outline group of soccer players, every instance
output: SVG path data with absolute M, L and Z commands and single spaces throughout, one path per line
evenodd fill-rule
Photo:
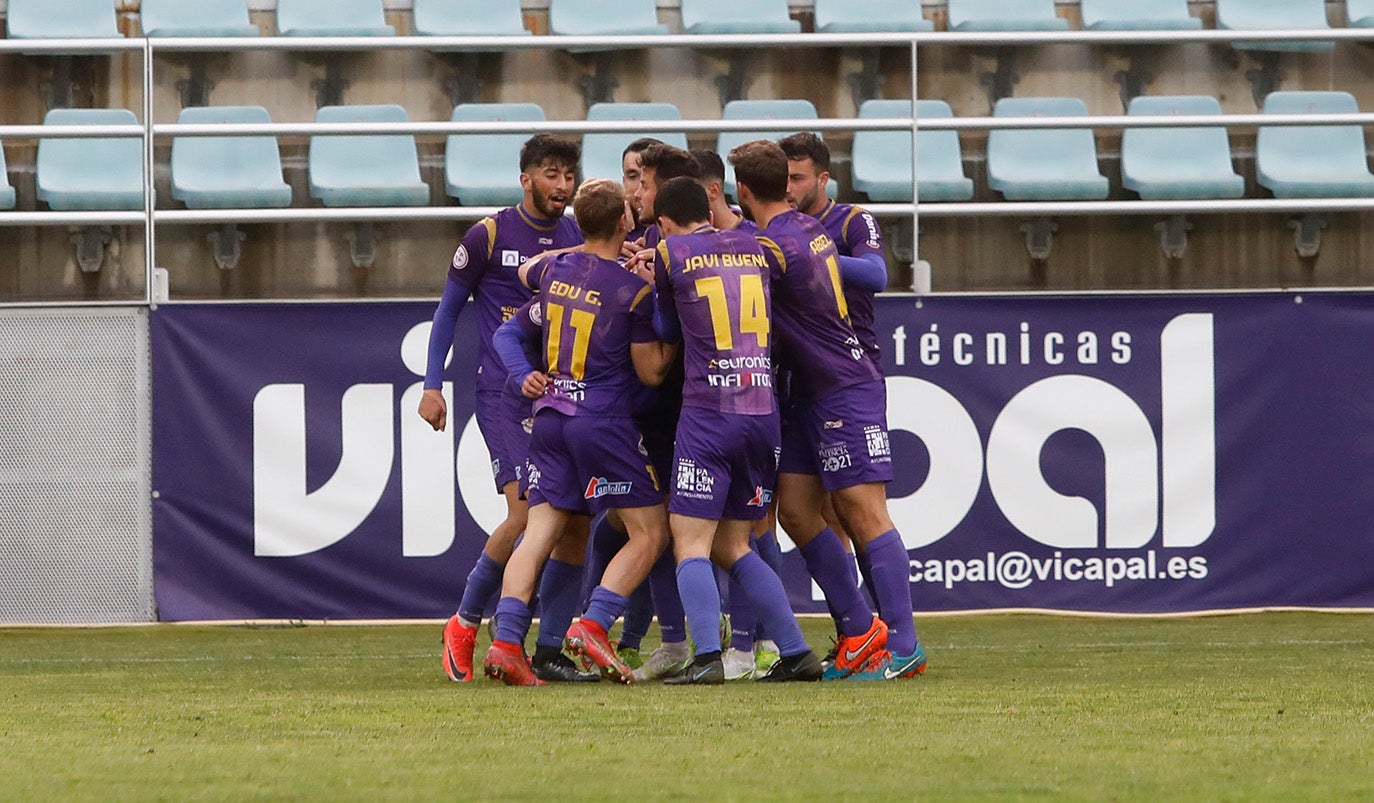
M 885 484 L 892 476 L 884 387 L 872 325 L 872 295 L 887 284 L 879 230 L 870 214 L 827 198 L 829 150 L 814 134 L 796 134 L 780 142 L 748 142 L 727 155 L 736 173 L 738 212 L 725 203 L 721 155 L 638 139 L 624 153 L 624 185 L 598 178 L 576 186 L 579 147 L 568 139 L 537 134 L 520 154 L 521 203 L 473 225 L 456 250 L 431 334 L 422 417 L 438 430 L 447 424 L 440 377 L 460 309 L 473 297 L 481 336 L 476 413 L 509 514 L 487 543 L 443 632 L 443 666 L 451 680 L 473 680 L 476 636 L 486 604 L 499 589 L 492 646 L 482 662 L 484 673 L 514 686 L 608 678 L 627 683 L 658 678 L 669 684 L 712 684 L 749 676 L 766 682 L 832 679 L 893 680 L 923 673 L 927 659 L 914 631 L 906 548 L 887 514 Z M 833 651 L 820 662 L 802 635 L 776 571 L 778 552 L 768 517 L 774 508 L 825 595 L 838 631 Z M 656 612 L 664 644 L 641 663 L 636 645 Z M 725 577 L 735 631 L 727 654 L 720 626 Z M 533 657 L 524 652 L 536 590 L 540 628 Z M 749 646 L 778 655 L 757 673 Z M 609 641 L 608 632 L 624 616 L 622 645 Z M 860 589 L 861 572 L 877 606 L 876 616 Z M 563 216 L 571 201 L 576 223 Z M 585 672 L 564 651 L 581 657 Z

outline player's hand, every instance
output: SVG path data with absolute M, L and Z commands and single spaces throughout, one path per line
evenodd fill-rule
M 626 263 L 626 269 L 651 282 L 653 278 L 652 262 L 656 253 L 651 249 L 643 249 L 635 252 Z
M 442 431 L 446 428 L 447 414 L 447 405 L 440 389 L 427 389 L 423 392 L 418 411 L 420 417 L 430 424 L 435 431 Z
M 549 382 L 549 376 L 538 371 L 534 371 L 527 375 L 523 381 L 521 387 L 522 393 L 528 398 L 533 399 L 537 399 L 542 396 L 545 392 Z
M 620 253 L 620 258 L 628 263 L 642 248 L 642 242 L 626 240 L 622 243 Z

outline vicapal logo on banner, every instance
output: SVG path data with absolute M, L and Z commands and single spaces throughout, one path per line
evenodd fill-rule
M 436 433 L 416 413 L 424 387 L 422 380 L 402 389 L 398 403 L 395 385 L 384 383 L 361 383 L 346 389 L 341 401 L 342 456 L 332 476 L 313 493 L 306 490 L 306 454 L 305 385 L 294 383 L 265 385 L 253 399 L 254 554 L 263 557 L 292 557 L 318 552 L 347 537 L 378 507 L 396 462 L 396 426 L 400 426 L 402 556 L 431 557 L 445 553 L 455 541 L 455 483 L 475 521 L 489 533 L 504 517 L 504 501 L 494 492 L 488 468 L 490 456 L 472 418 L 466 422 L 455 449 L 456 422 L 451 419 L 446 431 Z M 419 377 L 424 377 L 430 321 L 413 326 L 402 340 L 400 354 L 404 366 Z M 442 388 L 452 416 L 454 384 L 446 382 Z
M 1139 404 L 1119 388 L 1099 378 L 1078 374 L 1061 374 L 1038 380 L 1015 394 L 995 418 L 985 446 L 970 414 L 954 395 L 927 380 L 908 376 L 888 377 L 889 427 L 918 435 L 930 454 L 929 476 L 914 493 L 888 503 L 909 550 L 939 542 L 957 528 L 971 512 L 985 476 L 998 509 L 1017 530 L 1036 543 L 1060 550 L 1141 550 L 1162 530 L 1163 549 L 1196 548 L 1215 531 L 1216 461 L 1213 315 L 1199 313 L 1176 316 L 1160 332 L 1161 427 L 1158 437 Z M 1101 581 L 1109 586 L 1121 579 L 1199 579 L 1207 574 L 1205 558 L 1174 556 L 1160 563 L 1152 550 L 1127 557 L 1065 558 L 1061 551 L 1040 560 L 1021 552 L 991 553 L 962 560 L 912 561 L 912 581 L 953 585 L 960 582 L 994 582 L 1020 589 L 1035 580 Z M 1060 494 L 1045 479 L 1040 463 L 1041 451 L 1051 436 L 1064 429 L 1083 430 L 1101 445 L 1105 466 L 1104 511 L 1083 497 Z M 965 364 L 974 341 L 970 335 L 958 334 L 951 347 L 923 334 L 918 354 L 928 362 L 948 347 L 957 363 Z M 1046 362 L 1063 361 L 1064 335 L 1049 333 L 1043 341 Z M 1121 332 L 1112 338 L 1118 360 L 1129 359 L 1130 335 Z M 894 334 L 899 366 L 906 361 L 906 334 L 901 327 Z M 1023 363 L 1032 349 L 1023 324 L 1021 350 Z

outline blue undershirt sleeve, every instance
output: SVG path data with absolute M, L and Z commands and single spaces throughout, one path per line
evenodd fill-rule
M 675 306 L 670 295 L 665 299 L 656 292 L 653 319 L 653 328 L 658 337 L 662 342 L 672 344 L 680 342 L 682 338 L 681 327 Z
M 843 284 L 868 292 L 880 292 L 886 289 L 888 279 L 887 264 L 881 255 L 871 253 L 857 257 L 839 256 Z
M 509 379 L 518 386 L 528 375 L 536 370 L 531 364 L 526 354 L 526 333 L 518 316 L 514 316 L 501 325 L 493 335 L 492 346 L 508 373 Z

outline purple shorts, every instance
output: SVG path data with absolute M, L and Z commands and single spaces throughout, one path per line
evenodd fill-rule
M 777 415 L 754 416 L 726 413 L 695 407 L 684 407 L 678 429 L 669 509 L 671 513 L 712 520 L 726 519 L 755 521 L 765 516 L 771 502 L 778 460 L 779 426 Z
M 529 447 L 532 428 L 532 401 L 503 391 L 479 390 L 476 394 L 476 417 L 478 426 L 490 454 L 492 470 L 497 492 L 502 494 L 502 489 L 507 483 L 520 481 Z
M 819 475 L 824 489 L 828 492 L 871 482 L 890 482 L 893 478 L 891 452 L 886 421 L 886 390 L 884 381 L 876 380 L 840 389 L 822 398 L 790 406 L 784 428 L 779 472 Z
M 594 513 L 610 508 L 634 508 L 662 504 L 663 492 L 650 464 L 639 433 L 629 417 L 570 416 L 546 409 L 536 414 L 526 470 L 528 503 L 532 507 L 545 501 L 557 509 L 577 513 Z

